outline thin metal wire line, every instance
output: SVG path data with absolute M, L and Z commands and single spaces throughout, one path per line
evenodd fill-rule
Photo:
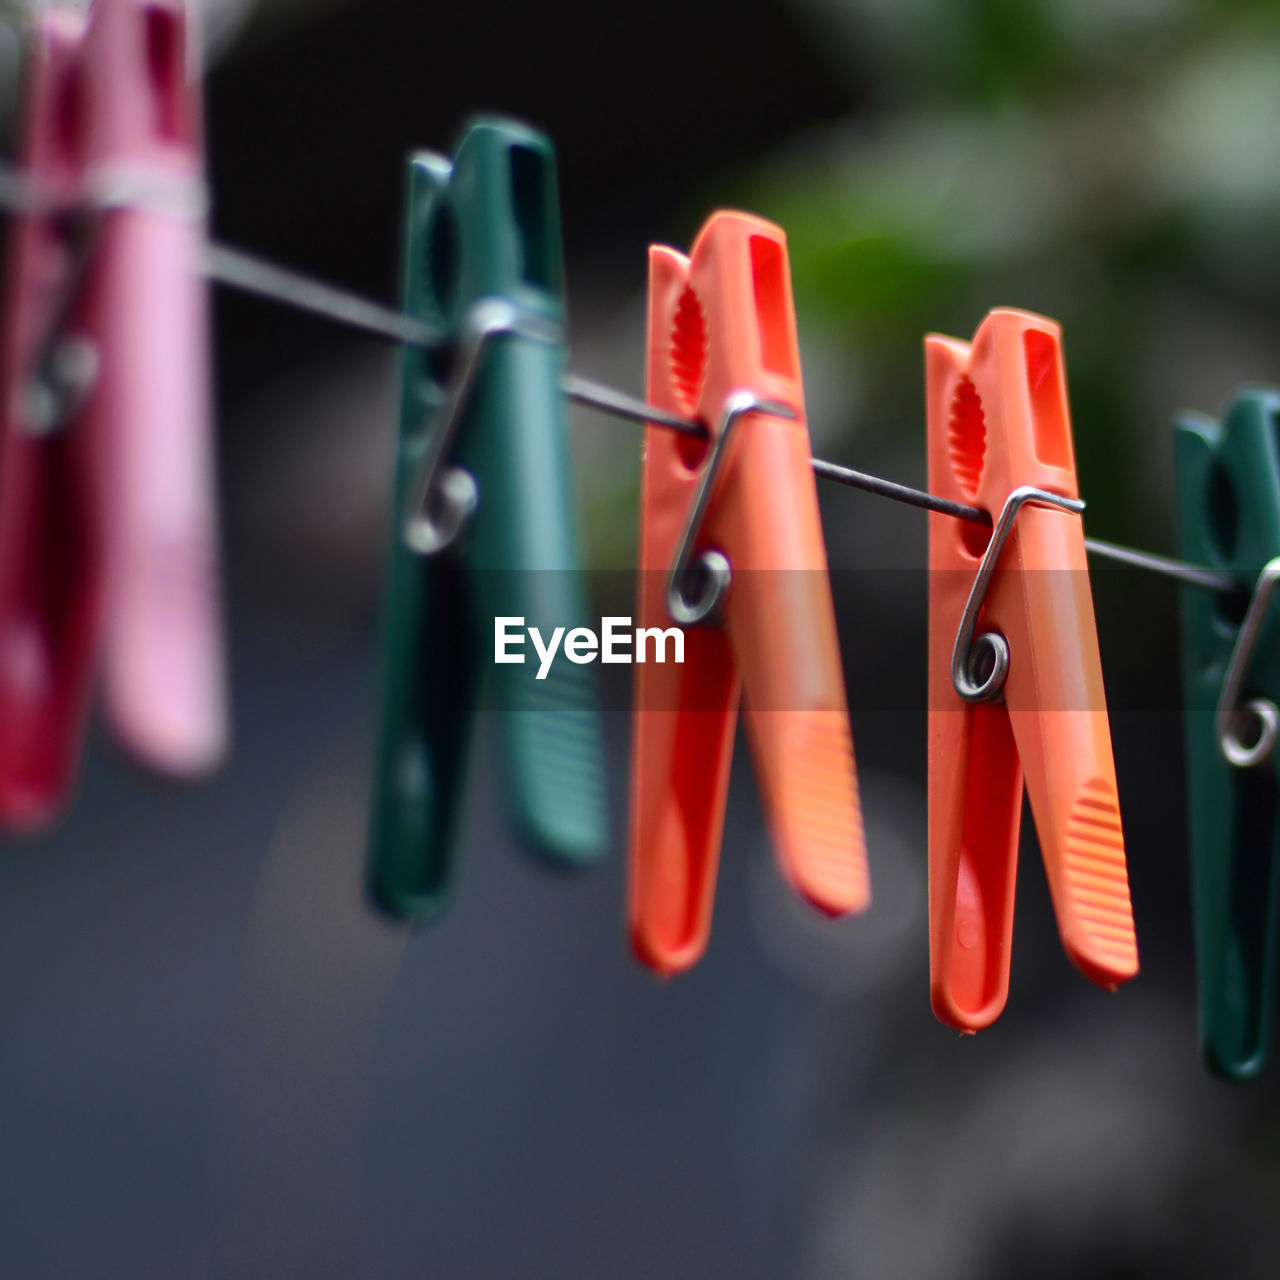
M 826 479 L 910 505 L 987 527 L 993 523 L 988 513 L 978 507 L 966 505 L 866 473 L 815 458 L 812 462 L 815 473 Z M 1190 584 L 1224 593 L 1238 593 L 1239 586 L 1229 578 L 1206 568 L 1169 557 L 1094 538 L 1085 538 L 1086 549 L 1099 557 L 1175 578 Z
M 1189 584 L 1225 594 L 1241 593 L 1239 585 L 1231 579 L 1212 570 L 1191 563 L 1094 538 L 1085 538 L 1086 549 L 1094 554 L 1113 561 L 1178 579 Z
M 660 409 L 639 398 L 571 373 L 565 375 L 561 384 L 567 398 L 575 402 L 591 406 L 619 418 L 643 424 L 652 423 L 677 432 L 704 439 L 708 434 L 705 427 L 700 423 Z
M 940 497 L 933 494 L 841 465 L 813 457 L 811 461 L 816 475 L 840 484 L 919 508 L 936 512 L 958 519 L 988 527 L 992 525 L 991 517 L 981 509 Z
M 420 347 L 430 347 L 440 342 L 440 331 L 397 311 L 231 247 L 209 242 L 203 266 L 207 275 L 217 282 L 360 330 L 373 336 Z M 818 477 L 912 506 L 988 527 L 993 523 L 986 511 L 823 459 L 812 458 L 813 470 Z M 561 381 L 566 398 L 622 419 L 643 424 L 650 423 L 691 436 L 706 436 L 706 429 L 701 423 L 661 409 L 617 389 L 568 372 Z M 1097 539 L 1086 538 L 1086 548 L 1095 555 L 1223 593 L 1237 591 L 1235 582 L 1204 567 Z
M 201 266 L 205 276 L 218 283 L 353 328 L 382 339 L 427 349 L 441 341 L 440 330 L 398 311 L 228 245 L 208 241 Z M 646 400 L 568 372 L 561 381 L 566 398 L 625 420 L 656 425 L 688 435 L 707 436 L 705 425 L 647 404 Z M 818 477 L 906 504 L 988 527 L 993 523 L 986 511 L 816 457 L 810 461 Z M 1085 548 L 1095 555 L 1223 593 L 1235 593 L 1239 587 L 1230 579 L 1198 565 L 1088 537 Z M 17 168 L 0 160 L 0 207 L 14 214 L 37 214 L 63 208 L 37 191 Z
M 206 246 L 202 267 L 205 275 L 216 282 L 295 309 L 307 312 L 391 341 L 419 347 L 430 347 L 440 342 L 440 331 L 393 308 L 375 303 L 240 250 L 210 241 Z

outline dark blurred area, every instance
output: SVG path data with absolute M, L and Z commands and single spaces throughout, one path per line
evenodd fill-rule
M 736 761 L 711 948 L 694 973 L 660 987 L 627 956 L 622 933 L 628 718 L 608 715 L 615 855 L 589 878 L 556 878 L 511 847 L 487 760 L 477 766 L 460 893 L 441 924 L 410 935 L 375 918 L 360 897 L 378 602 L 395 427 L 395 352 L 299 314 L 219 293 L 215 329 L 237 746 L 224 775 L 196 791 L 161 790 L 96 745 L 73 813 L 51 838 L 11 844 L 0 863 L 0 1277 L 800 1277 L 1273 1277 L 1280 1257 L 1280 1065 L 1247 1089 L 1212 1081 L 1196 1054 L 1174 587 L 1129 571 L 1098 567 L 1093 575 L 1144 972 L 1114 997 L 1074 973 L 1060 948 L 1029 815 L 1025 816 L 1011 1001 L 992 1030 L 962 1039 L 929 1010 L 925 865 L 925 520 L 919 512 L 846 490 L 822 490 L 876 893 L 866 917 L 833 925 L 792 901 L 774 869 L 745 750 Z M 401 0 L 233 0 L 207 6 L 209 163 L 219 238 L 387 301 L 395 296 L 403 159 L 415 147 L 446 151 L 470 111 L 501 110 L 548 130 L 559 148 L 575 371 L 640 390 L 647 243 L 687 244 L 710 209 L 729 203 L 778 219 L 789 232 L 814 446 L 820 454 L 918 485 L 925 478 L 921 336 L 930 329 L 968 336 L 991 305 L 1022 305 L 1062 320 L 1089 532 L 1170 551 L 1170 422 L 1181 407 L 1220 412 L 1239 383 L 1280 381 L 1280 5 L 1203 0 L 740 0 L 740 4 L 425 4 Z M 634 558 L 638 432 L 583 411 L 573 425 L 583 519 L 594 567 L 624 569 Z M 13 38 L 0 42 L 0 77 L 13 85 Z

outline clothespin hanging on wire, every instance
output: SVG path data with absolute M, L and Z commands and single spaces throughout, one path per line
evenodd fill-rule
M 31 202 L 10 224 L 0 353 L 0 824 L 21 828 L 38 827 L 57 812 L 74 782 L 99 658 L 107 707 L 118 738 L 139 761 L 162 773 L 184 777 L 203 775 L 222 759 L 226 737 L 210 416 L 206 290 L 199 269 L 205 222 L 199 94 L 188 73 L 187 14 L 180 0 L 97 0 L 88 15 L 56 5 L 34 15 L 23 103 L 22 166 Z
M 842 669 L 805 418 L 786 243 L 780 228 L 744 214 L 720 212 L 704 225 L 688 258 L 667 247 L 651 248 L 647 394 L 652 405 L 699 419 L 708 429 L 704 440 L 649 426 L 645 438 L 640 540 L 639 627 L 659 632 L 677 625 L 685 662 L 636 661 L 632 757 L 629 915 L 633 946 L 642 961 L 665 975 L 694 965 L 707 944 L 740 692 L 745 691 L 746 723 L 767 816 L 783 872 L 794 889 L 830 915 L 862 910 L 869 902 L 868 875 Z
M 1058 326 L 1029 313 L 998 309 L 986 317 L 970 344 L 936 335 L 926 339 L 929 480 L 932 493 L 981 508 L 991 516 L 994 530 L 936 513 L 930 514 L 929 841 L 932 1000 L 940 1020 L 968 1032 L 989 1026 L 1003 1010 L 1008 990 L 1016 870 L 1024 774 L 1064 947 L 1084 975 L 1110 988 L 1136 975 L 1138 966 L 1110 736 L 1086 558 Z
M 1184 707 L 1200 1037 L 1207 1064 L 1224 1079 L 1243 1080 L 1257 1075 L 1267 1063 L 1275 991 L 1280 902 L 1280 762 L 1275 751 L 1280 715 L 1280 625 L 1272 595 L 1280 578 L 1280 391 L 1250 391 L 1238 397 L 1221 423 L 1197 416 L 1178 423 L 1175 438 L 1180 553 L 1226 573 L 1240 588 L 1236 596 L 1186 586 L 1181 589 Z
M 410 163 L 403 283 L 406 313 L 441 328 L 439 348 L 404 350 L 400 442 L 383 641 L 380 727 L 373 793 L 369 877 L 374 898 L 394 915 L 424 917 L 440 912 L 454 880 L 472 736 L 483 684 L 489 684 L 501 748 L 501 785 L 515 829 L 531 847 L 562 866 L 588 865 L 603 853 L 607 839 L 600 727 L 595 679 L 584 667 L 558 661 L 541 680 L 537 662 L 495 664 L 495 618 L 519 618 L 545 636 L 579 625 L 584 608 L 568 457 L 567 409 L 561 385 L 564 362 L 563 270 L 553 149 L 545 137 L 513 122 L 479 119 L 465 131 L 452 161 L 424 153 Z

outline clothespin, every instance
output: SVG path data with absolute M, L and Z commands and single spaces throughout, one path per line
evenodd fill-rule
M 648 661 L 636 666 L 632 757 L 629 912 L 632 944 L 641 961 L 665 975 L 694 965 L 708 940 L 739 696 L 745 690 L 747 728 L 764 804 L 783 874 L 794 889 L 827 914 L 861 911 L 869 902 L 868 875 L 843 677 L 805 416 L 786 241 L 779 227 L 745 214 L 720 212 L 703 226 L 688 258 L 664 246 L 650 249 L 648 398 L 657 407 L 700 419 L 708 431 L 704 441 L 651 425 L 646 428 L 640 534 L 639 627 L 683 634 L 684 663 Z
M 1238 596 L 1216 594 L 1190 585 L 1181 589 L 1184 713 L 1201 1046 L 1209 1067 L 1222 1077 L 1240 1081 L 1255 1076 L 1266 1066 L 1276 977 L 1276 935 L 1280 920 L 1280 767 L 1275 750 L 1280 718 L 1280 632 L 1272 598 L 1280 573 L 1280 393 L 1260 390 L 1240 394 L 1221 423 L 1200 417 L 1184 419 L 1176 427 L 1175 440 L 1180 555 L 1221 572 L 1238 584 Z
M 24 106 L 22 166 L 33 201 L 10 225 L 0 360 L 0 823 L 25 829 L 43 824 L 59 809 L 73 784 L 100 656 L 108 711 L 119 739 L 143 764 L 183 778 L 208 772 L 223 756 L 226 736 L 210 427 L 206 292 L 199 270 L 204 214 L 198 89 L 188 79 L 186 11 L 178 0 L 97 0 L 87 18 L 65 8 L 43 9 L 34 18 Z
M 547 636 L 580 623 L 584 609 L 568 455 L 567 411 L 561 385 L 564 363 L 563 269 L 553 148 L 544 136 L 513 122 L 481 119 L 465 130 L 453 161 L 423 153 L 410 162 L 403 279 L 405 312 L 441 329 L 438 349 L 406 349 L 402 369 L 401 427 L 382 657 L 380 728 L 373 797 L 369 874 L 372 893 L 383 909 L 402 917 L 439 913 L 454 880 L 472 731 L 486 682 L 490 688 L 501 748 L 502 788 L 515 829 L 534 850 L 563 866 L 584 866 L 603 854 L 607 838 L 596 684 L 587 668 L 560 662 L 540 681 L 536 663 L 495 664 L 495 618 L 518 617 Z
M 999 1016 L 1007 998 L 1017 858 L 1024 774 L 1064 948 L 1085 977 L 1110 988 L 1136 975 L 1138 966 L 1113 760 L 1078 494 L 1059 327 L 1050 320 L 1004 308 L 989 313 L 970 344 L 934 335 L 926 339 L 929 481 L 933 493 L 983 509 L 992 517 L 993 530 L 937 513 L 930 514 L 929 837 L 932 1002 L 938 1019 L 967 1032 L 987 1027 Z

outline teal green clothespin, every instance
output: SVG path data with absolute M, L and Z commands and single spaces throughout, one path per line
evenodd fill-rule
M 1215 1074 L 1236 1081 L 1251 1078 L 1263 1069 L 1268 1054 L 1280 908 L 1280 755 L 1275 751 L 1280 701 L 1280 610 L 1271 605 L 1280 571 L 1280 392 L 1248 391 L 1236 399 L 1222 423 L 1196 417 L 1177 424 L 1175 453 L 1181 555 L 1222 572 L 1239 586 L 1238 596 L 1182 586 L 1183 672 L 1200 1036 L 1205 1059 Z
M 483 691 L 487 689 L 499 738 L 500 784 L 514 828 L 528 846 L 562 866 L 588 865 L 603 854 L 607 838 L 601 733 L 595 676 L 585 667 L 559 661 L 539 680 L 539 662 L 495 664 L 495 617 L 521 617 L 547 635 L 581 625 L 585 613 L 570 478 L 564 375 L 563 267 L 553 148 L 545 137 L 514 122 L 481 118 L 465 130 L 452 163 L 432 154 L 410 160 L 403 275 L 404 309 L 409 316 L 442 329 L 439 348 L 406 348 L 403 354 L 401 420 L 382 655 L 380 720 L 371 816 L 369 883 L 375 902 L 395 916 L 425 918 L 442 911 L 455 878 L 473 731 Z

